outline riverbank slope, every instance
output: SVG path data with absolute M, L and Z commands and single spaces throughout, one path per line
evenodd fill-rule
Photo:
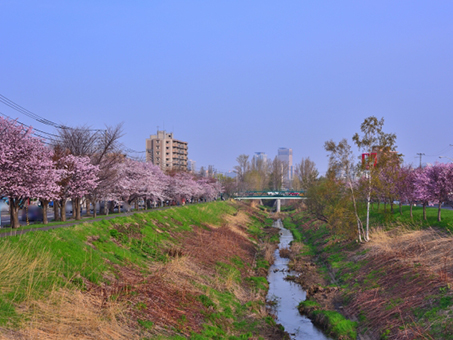
M 358 323 L 359 339 L 453 339 L 453 294 L 451 290 L 453 275 L 453 237 L 442 230 L 433 228 L 411 229 L 400 226 L 386 230 L 374 230 L 370 242 L 362 244 L 352 241 L 344 240 L 333 232 L 326 223 L 317 220 L 305 211 L 299 211 L 284 220 L 285 227 L 292 230 L 296 240 L 291 249 L 292 268 L 301 274 L 294 278 L 307 290 L 308 300 L 300 306 L 301 312 L 313 315 L 313 311 L 336 311 Z
M 243 339 L 251 338 L 282 339 L 285 335 L 267 313 L 265 306 L 266 276 L 272 257 L 272 242 L 278 242 L 278 235 L 271 231 L 272 220 L 260 211 L 238 203 L 216 202 L 208 204 L 154 211 L 74 226 L 68 228 L 36 232 L 0 239 L 0 256 L 4 265 L 0 268 L 0 339 L 210 339 L 214 338 Z

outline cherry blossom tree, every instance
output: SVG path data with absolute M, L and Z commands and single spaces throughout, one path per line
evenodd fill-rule
M 148 161 L 146 164 L 151 175 L 151 180 L 147 183 L 146 196 L 147 200 L 156 203 L 160 201 L 161 202 L 166 199 L 167 199 L 166 192 L 170 184 L 170 177 L 163 173 L 159 166 L 154 165 Z
M 436 163 L 436 165 L 428 166 L 418 173 L 415 180 L 416 192 L 419 199 L 424 202 L 424 219 L 426 219 L 426 202 L 432 201 L 438 203 L 438 221 L 441 222 L 441 205 L 451 198 L 453 190 L 453 164 Z
M 378 178 L 380 183 L 379 184 L 381 197 L 383 197 L 385 202 L 390 204 L 391 211 L 393 214 L 393 203 L 398 195 L 398 189 L 397 184 L 400 178 L 398 177 L 401 175 L 400 171 L 400 167 L 398 163 L 394 162 L 389 162 L 379 169 L 379 173 Z
M 116 201 L 124 201 L 128 203 L 136 202 L 136 209 L 138 199 L 151 200 L 155 202 L 162 200 L 167 196 L 165 192 L 166 192 L 169 185 L 168 180 L 168 176 L 164 175 L 159 167 L 147 162 L 143 162 L 127 158 L 125 158 L 122 162 L 116 165 L 117 178 L 108 197 L 109 200 Z
M 214 200 L 222 190 L 221 186 L 219 182 L 214 180 L 203 178 L 197 181 L 200 186 L 201 190 L 200 189 L 201 197 L 202 197 L 206 200 Z
M 168 192 L 171 198 L 179 202 L 190 199 L 198 194 L 201 190 L 200 184 L 195 180 L 191 174 L 182 172 L 180 172 L 169 178 L 169 188 Z
M 81 156 L 68 155 L 59 159 L 59 168 L 63 170 L 62 178 L 59 183 L 60 185 L 60 202 L 62 209 L 61 217 L 64 222 L 66 218 L 64 211 L 68 198 L 72 198 L 74 216 L 76 220 L 81 220 L 80 209 L 80 199 L 98 185 L 97 184 L 97 174 L 100 167 L 90 164 L 90 158 Z
M 32 128 L 26 128 L 16 121 L 0 117 L 0 129 L 2 137 L 2 143 L 0 143 L 0 194 L 9 197 L 11 221 L 11 227 L 16 228 L 20 226 L 18 214 L 20 202 L 30 198 L 40 198 L 51 199 L 58 189 L 56 182 L 58 175 L 54 171 L 51 155 L 51 151 L 47 148 L 41 140 L 32 136 Z
M 96 216 L 96 205 L 99 200 L 107 200 L 112 194 L 112 189 L 118 177 L 116 166 L 124 160 L 124 156 L 121 150 L 121 144 L 118 140 L 123 136 L 122 123 L 115 126 L 106 126 L 104 130 L 94 130 L 87 126 L 81 126 L 74 128 L 59 129 L 59 137 L 56 143 L 64 150 L 67 150 L 75 156 L 89 156 L 92 164 L 99 166 L 97 185 L 86 197 L 87 216 L 90 214 L 89 203 L 93 204 L 94 216 Z M 107 201 L 104 207 L 106 214 L 107 210 Z
M 402 214 L 401 208 L 402 202 L 407 202 L 410 207 L 410 217 L 413 218 L 413 205 L 417 198 L 416 195 L 415 178 L 417 170 L 413 169 L 410 165 L 406 165 L 401 167 L 399 173 L 396 183 L 397 193 L 398 191 L 398 196 L 400 200 L 400 214 Z
M 117 168 L 118 174 L 118 178 L 115 184 L 112 199 L 117 202 L 122 201 L 129 203 L 136 198 L 139 191 L 143 184 L 142 180 L 146 175 L 144 168 L 139 166 L 138 162 L 131 159 L 126 158 L 122 163 L 118 164 Z

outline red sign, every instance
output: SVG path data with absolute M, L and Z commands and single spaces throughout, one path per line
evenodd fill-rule
M 369 165 L 372 164 L 375 166 L 377 165 L 377 153 L 362 153 L 362 165 L 367 169 L 369 169 Z M 373 161 L 374 159 L 374 163 Z

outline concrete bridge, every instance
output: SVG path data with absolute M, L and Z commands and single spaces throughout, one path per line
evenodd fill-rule
M 306 199 L 305 195 L 305 191 L 293 191 L 290 190 L 286 191 L 248 191 L 241 193 L 237 193 L 232 197 L 237 200 L 261 200 L 268 199 L 277 200 L 277 212 L 280 212 L 281 208 L 281 201 L 282 199 L 286 200 L 291 199 L 291 200 L 295 199 L 299 200 L 300 199 Z

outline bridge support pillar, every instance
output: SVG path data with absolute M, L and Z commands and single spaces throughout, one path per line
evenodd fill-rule
M 277 212 L 279 213 L 281 210 L 281 200 L 279 199 L 277 199 Z

